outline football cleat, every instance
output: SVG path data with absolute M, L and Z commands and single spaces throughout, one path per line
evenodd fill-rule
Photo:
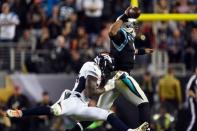
M 145 122 L 137 128 L 135 129 L 130 129 L 127 131 L 146 131 L 150 130 L 149 125 L 147 122 Z
M 12 110 L 10 109 L 6 111 L 8 117 L 14 117 L 18 118 L 22 117 L 22 111 L 20 110 Z

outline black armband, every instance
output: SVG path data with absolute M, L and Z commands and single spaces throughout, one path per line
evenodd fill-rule
M 129 17 L 125 14 L 123 14 L 118 18 L 124 22 L 128 22 L 127 21 Z
M 138 48 L 138 53 L 136 54 L 141 55 L 142 55 L 146 54 L 145 49 L 141 48 L 139 50 Z

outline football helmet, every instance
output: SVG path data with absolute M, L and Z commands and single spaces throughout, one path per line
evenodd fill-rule
M 111 73 L 110 72 L 114 70 L 114 61 L 112 57 L 109 57 L 111 56 L 107 53 L 101 53 L 95 57 L 94 60 L 94 61 L 99 67 L 101 69 L 102 75 L 106 75 Z
M 137 20 L 132 18 L 127 18 L 129 19 L 125 22 L 123 24 L 121 28 L 126 31 L 126 32 L 130 34 L 134 37 L 136 36 L 136 32 L 138 28 L 138 24 Z

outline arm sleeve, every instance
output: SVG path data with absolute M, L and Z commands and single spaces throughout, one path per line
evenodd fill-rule
M 11 18 L 10 21 L 12 24 L 18 25 L 20 22 L 17 15 L 13 13 Z
M 17 15 L 15 15 L 13 19 L 13 21 L 17 26 L 20 22 L 19 19 Z

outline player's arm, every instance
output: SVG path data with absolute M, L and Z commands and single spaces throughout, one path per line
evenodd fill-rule
M 123 14 L 117 19 L 115 23 L 114 22 L 110 28 L 109 32 L 109 36 L 112 38 L 116 36 L 119 36 L 119 33 L 118 33 L 120 29 L 124 22 L 125 22 L 129 19 L 127 18 L 138 18 L 140 14 L 140 10 L 136 7 L 129 7 L 125 10 L 124 14 Z
M 148 48 L 137 48 L 139 49 L 135 49 L 135 54 L 138 55 L 150 54 L 154 52 L 154 49 Z
M 193 98 L 196 98 L 196 95 L 194 91 L 190 90 L 188 90 L 188 95 Z
M 189 81 L 187 85 L 187 93 L 189 97 L 196 98 L 196 95 L 194 91 L 192 90 L 194 90 L 195 82 L 195 76 L 192 76 Z
M 96 77 L 89 75 L 88 75 L 86 79 L 86 94 L 89 98 L 90 97 L 94 95 L 99 95 L 105 92 L 105 90 L 102 86 L 101 88 L 97 83 L 97 79 L 98 80 Z
M 118 31 L 119 31 L 123 23 L 123 20 L 121 20 L 126 18 L 127 19 L 127 16 L 124 14 L 120 18 L 120 19 L 117 20 L 116 22 L 112 24 L 112 26 L 110 27 L 109 34 L 110 37 L 114 37 L 120 34 L 118 34 Z M 124 18 L 124 17 L 126 17 Z M 123 18 L 122 18 L 123 17 Z

